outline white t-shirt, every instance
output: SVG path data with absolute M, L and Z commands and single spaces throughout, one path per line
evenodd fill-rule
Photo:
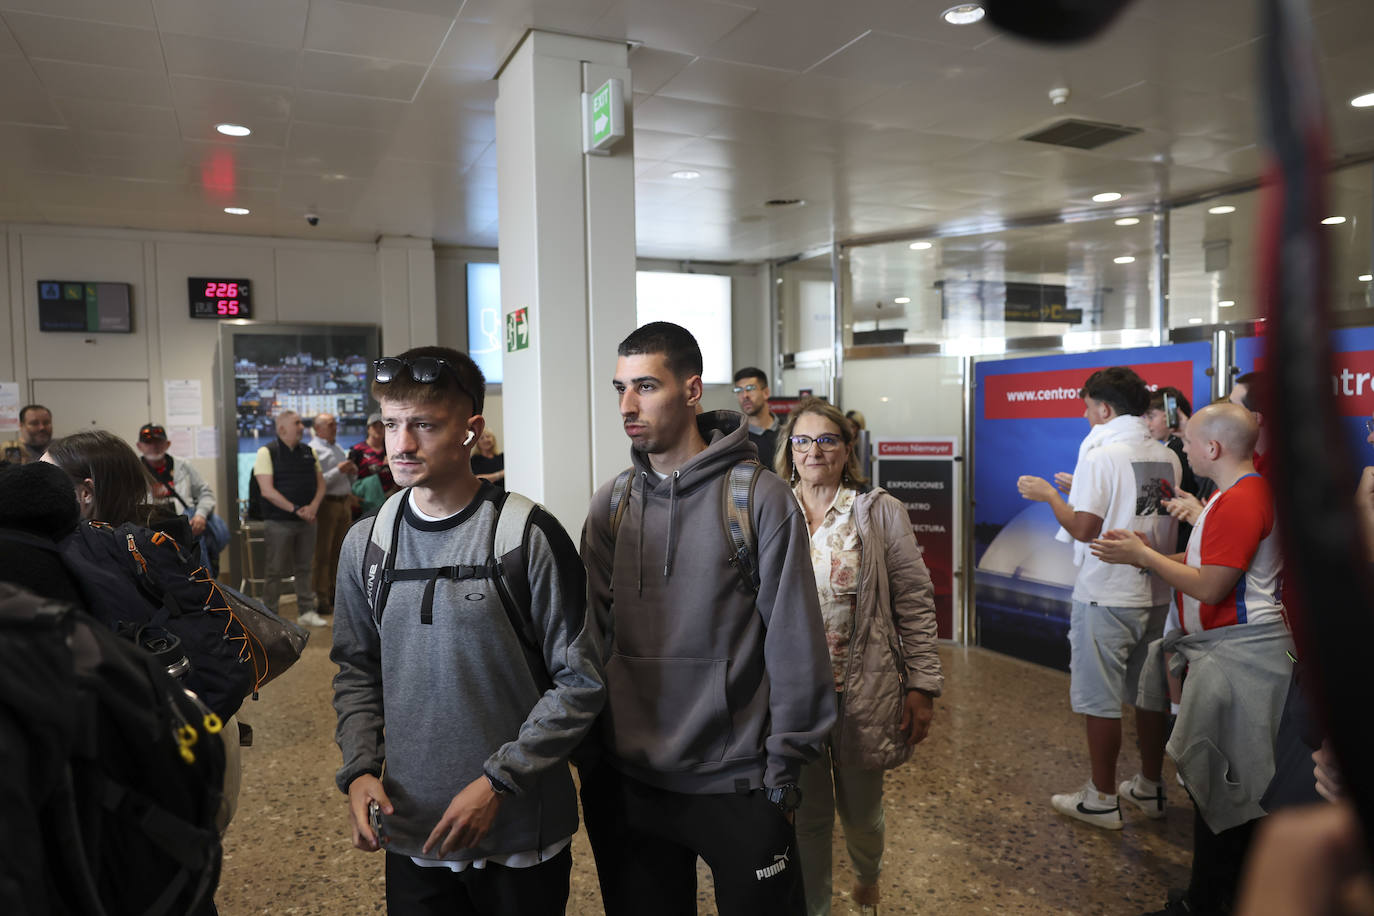
M 1075 511 L 1090 513 L 1103 519 L 1102 532 L 1121 528 L 1145 534 L 1152 544 L 1172 552 L 1177 536 L 1177 523 L 1160 503 L 1177 491 L 1182 469 L 1174 451 L 1150 437 L 1138 417 L 1119 417 L 1110 422 L 1134 429 L 1134 424 L 1121 422 L 1136 420 L 1143 433 L 1141 439 L 1119 435 L 1087 452 L 1077 464 L 1068 501 Z M 1158 577 L 1129 565 L 1112 565 L 1099 560 L 1085 550 L 1072 595 L 1074 601 L 1117 607 L 1151 607 L 1169 603 L 1170 587 Z

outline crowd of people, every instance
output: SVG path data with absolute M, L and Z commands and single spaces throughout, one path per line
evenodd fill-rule
M 593 494 L 579 545 L 550 513 L 505 486 L 504 457 L 484 419 L 485 380 L 469 356 L 443 347 L 421 347 L 375 361 L 366 438 L 345 451 L 333 415 L 304 420 L 284 409 L 252 466 L 266 541 L 265 603 L 276 611 L 285 578 L 293 578 L 299 622 L 333 627 L 334 703 L 353 845 L 383 854 L 390 912 L 563 913 L 567 902 L 579 794 L 606 913 L 696 912 L 696 860 L 710 867 L 721 914 L 828 914 L 832 897 L 832 836 L 837 815 L 855 878 L 849 897 L 866 915 L 878 913 L 884 846 L 883 773 L 906 762 L 929 732 L 943 684 L 931 583 L 904 504 L 864 477 L 861 415 L 812 397 L 776 410 L 765 371 L 746 366 L 733 378 L 740 411 L 703 411 L 702 354 L 689 331 L 656 321 L 622 340 L 612 378 L 632 463 Z M 1080 391 L 1089 425 L 1072 472 L 1017 480 L 1023 498 L 1048 504 L 1077 565 L 1070 625 L 1070 707 L 1085 718 L 1089 776 L 1081 787 L 1050 798 L 1054 811 L 1103 830 L 1123 830 L 1131 817 L 1164 818 L 1171 800 L 1162 762 L 1167 748 L 1195 812 L 1191 882 L 1171 894 L 1162 913 L 1232 913 L 1258 824 L 1270 810 L 1343 792 L 1330 749 L 1310 747 L 1311 723 L 1282 596 L 1273 496 L 1265 477 L 1262 373 L 1241 376 L 1230 398 L 1196 411 L 1177 389 L 1150 390 L 1132 369 L 1094 371 Z M 216 495 L 191 464 L 171 454 L 165 428 L 147 423 L 132 447 L 104 431 L 52 439 L 52 412 L 35 404 L 22 410 L 20 439 L 3 447 L 10 465 L 50 464 L 51 509 L 0 524 L 37 532 L 75 554 L 83 526 L 142 526 L 194 548 L 190 562 L 215 569 Z M 1141 771 L 1118 783 L 1123 707 L 1134 707 Z M 6 580 L 35 585 L 44 576 L 2 566 Z M 79 588 L 56 595 L 81 603 Z

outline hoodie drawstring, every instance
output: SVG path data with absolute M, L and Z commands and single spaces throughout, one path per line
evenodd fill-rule
M 641 499 L 640 522 L 638 526 L 637 553 L 636 557 L 637 583 L 638 595 L 642 597 L 643 591 L 643 565 L 642 561 L 643 547 L 643 536 L 644 528 L 643 521 L 647 508 L 648 473 L 640 471 L 641 487 L 640 493 Z
M 680 471 L 675 470 L 672 475 L 670 487 L 670 509 L 668 525 L 667 541 L 665 551 L 665 558 L 664 577 L 666 581 L 670 576 L 675 543 L 675 517 L 677 486 L 680 475 Z

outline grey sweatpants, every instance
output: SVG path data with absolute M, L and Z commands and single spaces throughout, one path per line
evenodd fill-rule
M 284 577 L 293 575 L 298 615 L 316 610 L 316 601 L 312 583 L 311 573 L 316 537 L 315 525 L 298 519 L 288 520 L 270 520 L 265 521 L 265 542 L 266 564 L 263 601 L 274 613 L 278 611 L 278 603 Z

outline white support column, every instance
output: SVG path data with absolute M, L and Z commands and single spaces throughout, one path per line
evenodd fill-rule
M 529 347 L 504 353 L 503 398 L 507 486 L 545 504 L 574 536 L 580 529 L 593 488 L 629 464 L 628 441 L 623 433 L 611 384 L 617 343 L 635 326 L 633 155 L 630 129 L 609 156 L 583 154 L 581 92 L 592 92 L 610 78 L 622 80 L 626 100 L 632 95 L 625 44 L 531 31 L 501 71 L 496 109 L 499 195 L 502 319 L 523 308 L 528 318 Z
M 412 347 L 436 344 L 438 340 L 438 331 L 433 248 L 431 240 L 406 237 L 384 236 L 377 241 L 377 249 L 383 355 L 394 355 Z

